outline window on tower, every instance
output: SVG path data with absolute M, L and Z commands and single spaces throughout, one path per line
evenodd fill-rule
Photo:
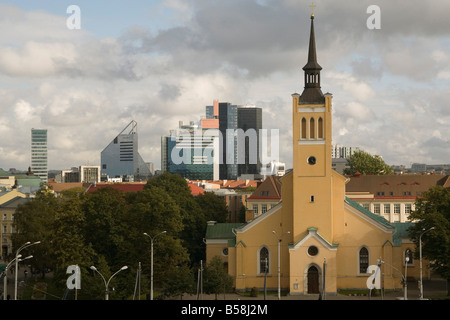
M 323 120 L 321 117 L 318 120 L 318 139 L 323 139 L 324 137 Z
M 301 123 L 301 139 L 306 139 L 307 125 L 306 119 L 304 118 L 302 118 Z
M 314 118 L 310 118 L 310 139 L 315 139 L 315 120 Z

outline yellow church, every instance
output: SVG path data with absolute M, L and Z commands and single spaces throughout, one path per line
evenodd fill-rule
M 208 223 L 205 239 L 207 263 L 215 256 L 221 257 L 228 272 L 233 277 L 236 290 L 250 290 L 255 287 L 260 290 L 264 288 L 286 292 L 291 295 L 301 295 L 322 293 L 337 294 L 340 289 L 358 289 L 381 288 L 388 290 L 402 288 L 402 277 L 418 277 L 419 262 L 413 260 L 414 244 L 405 237 L 407 224 L 392 224 L 382 217 L 372 213 L 345 196 L 346 178 L 332 169 L 332 94 L 321 92 L 320 79 L 321 66 L 317 62 L 314 27 L 314 14 L 311 19 L 308 59 L 304 68 L 304 89 L 301 95 L 296 93 L 292 94 L 293 140 L 293 170 L 280 178 L 282 200 L 268 211 L 244 223 Z M 427 278 L 428 268 L 424 268 L 424 278 Z M 376 269 L 381 260 L 380 269 Z

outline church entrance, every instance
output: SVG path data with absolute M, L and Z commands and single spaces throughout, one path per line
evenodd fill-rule
M 307 293 L 310 294 L 315 294 L 319 293 L 319 271 L 316 266 L 312 266 L 308 269 L 307 278 Z

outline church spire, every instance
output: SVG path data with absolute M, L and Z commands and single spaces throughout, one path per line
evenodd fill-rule
M 310 39 L 309 44 L 308 59 L 307 64 L 303 67 L 304 73 L 304 81 L 305 83 L 304 90 L 300 98 L 299 102 L 303 104 L 320 104 L 324 103 L 324 97 L 321 91 L 320 86 L 320 71 L 322 68 L 317 61 L 316 45 L 315 41 L 314 24 L 314 12 L 311 15 L 311 20 Z

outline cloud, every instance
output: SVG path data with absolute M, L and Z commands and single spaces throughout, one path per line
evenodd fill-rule
M 205 107 L 216 99 L 237 104 L 252 104 L 263 108 L 263 123 L 266 128 L 278 128 L 280 132 L 280 160 L 292 164 L 292 94 L 303 90 L 303 67 L 306 63 L 310 24 L 308 4 L 292 0 L 230 0 L 225 1 L 195 0 L 166 0 L 149 13 L 148 24 L 138 24 L 134 21 L 113 20 L 123 32 L 115 36 L 101 37 L 88 30 L 67 30 L 65 10 L 59 16 L 43 11 L 24 10 L 14 5 L 0 5 L 0 29 L 9 31 L 0 34 L 0 132 L 2 136 L 0 166 L 26 169 L 29 164 L 30 128 L 35 127 L 48 127 L 50 162 L 52 168 L 61 169 L 99 160 L 101 150 L 133 119 L 138 122 L 140 152 L 145 161 L 152 161 L 158 169 L 160 160 L 160 136 L 177 127 L 179 121 L 195 121 L 204 115 Z M 444 102 L 450 99 L 449 52 L 450 20 L 445 16 L 450 9 L 450 3 L 413 0 L 406 5 L 393 1 L 342 1 L 322 0 L 315 9 L 315 26 L 318 60 L 323 68 L 321 75 L 322 91 L 333 93 L 333 143 L 359 147 L 380 155 L 389 163 L 430 162 L 445 162 L 450 156 L 445 137 L 450 136 L 450 110 Z M 366 26 L 367 8 L 372 3 L 381 7 L 381 30 L 369 30 Z M 83 8 L 82 13 L 91 14 L 90 19 L 95 20 L 95 14 Z M 122 10 L 136 10 L 131 3 Z

